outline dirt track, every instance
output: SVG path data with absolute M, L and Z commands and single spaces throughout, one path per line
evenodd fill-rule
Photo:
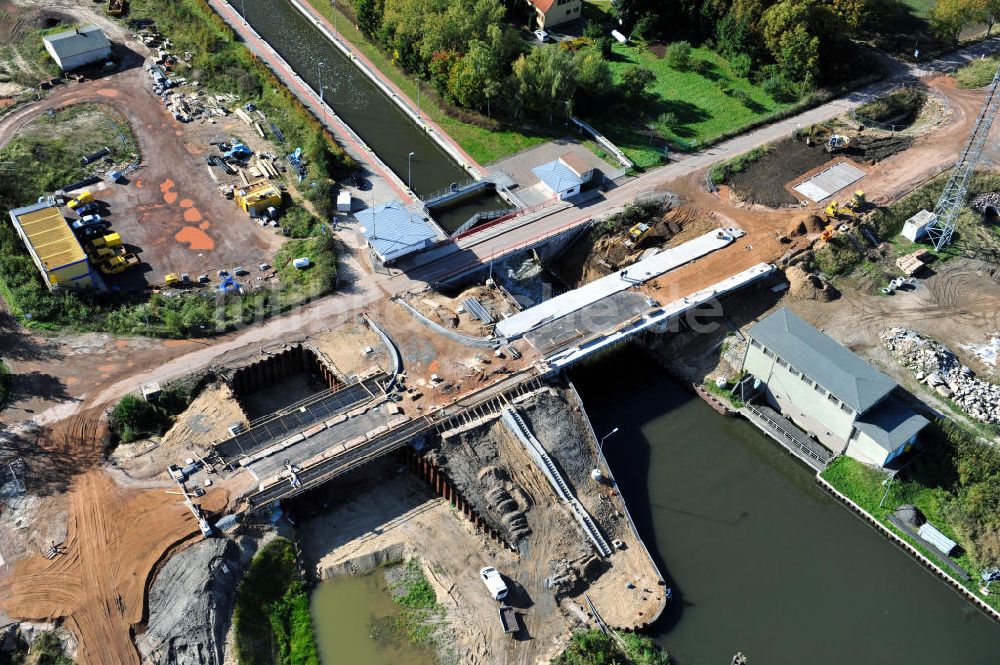
M 139 665 L 139 659 L 132 638 L 133 628 L 143 620 L 145 590 L 150 574 L 166 552 L 199 532 L 197 524 L 190 512 L 179 501 L 165 500 L 162 490 L 128 490 L 120 487 L 103 471 L 95 469 L 77 477 L 70 491 L 70 521 L 67 541 L 59 550 L 63 552 L 50 561 L 38 555 L 17 562 L 12 573 L 0 583 L 3 610 L 13 616 L 48 622 L 63 617 L 79 642 L 78 662 L 82 665 Z M 217 509 L 226 502 L 226 492 L 217 490 L 206 497 L 205 509 Z

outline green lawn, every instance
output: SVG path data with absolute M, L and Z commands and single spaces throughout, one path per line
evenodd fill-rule
M 668 131 L 655 131 L 668 140 L 672 148 L 689 149 L 712 142 L 793 106 L 794 102 L 779 102 L 748 80 L 737 77 L 732 71 L 727 60 L 709 49 L 702 47 L 692 49 L 692 62 L 702 60 L 708 63 L 706 71 L 699 73 L 693 67 L 688 71 L 679 71 L 668 66 L 666 58 L 660 58 L 650 50 L 642 47 L 614 44 L 614 55 L 610 64 L 617 81 L 627 68 L 637 65 L 649 68 L 656 74 L 657 81 L 644 106 L 642 115 L 635 112 L 616 112 L 601 118 L 592 118 L 593 124 L 642 168 L 659 163 L 663 152 L 662 142 L 651 138 L 647 123 L 656 121 L 661 114 L 669 112 L 676 116 L 678 124 Z M 738 98 L 745 94 L 744 102 Z
M 462 121 L 447 115 L 441 106 L 431 96 L 433 90 L 429 84 L 421 82 L 421 111 L 441 127 L 450 136 L 475 160 L 483 166 L 521 151 L 541 144 L 555 138 L 556 134 L 542 131 L 535 133 L 508 126 L 490 129 Z M 388 78 L 415 102 L 417 98 L 417 77 L 404 72 L 384 53 L 356 29 L 352 17 L 340 12 L 340 3 L 336 11 L 326 0 L 314 0 L 310 5 L 335 25 L 341 36 L 363 54 Z
M 903 0 L 903 3 L 911 9 L 914 14 L 920 17 L 926 18 L 930 16 L 931 11 L 936 4 L 936 0 Z
M 946 535 L 961 544 L 962 540 L 952 524 L 950 517 L 953 511 L 949 509 L 950 493 L 937 483 L 919 481 L 939 476 L 942 463 L 938 456 L 929 451 L 923 453 L 901 479 L 893 481 L 888 488 L 888 494 L 879 508 L 887 489 L 883 483 L 887 475 L 850 458 L 842 456 L 835 459 L 820 475 L 837 489 L 882 523 L 886 527 L 908 542 L 949 574 L 954 574 L 934 551 L 927 549 L 891 524 L 886 517 L 902 504 L 914 504 L 931 523 Z M 995 609 L 1000 610 L 1000 594 L 994 593 L 985 598 L 977 592 L 980 585 L 979 570 L 971 561 L 966 552 L 954 560 L 972 575 L 970 581 L 957 580 Z
M 1000 58 L 994 56 L 979 60 L 975 60 L 957 70 L 954 75 L 957 83 L 960 88 L 970 89 L 981 88 L 991 83 L 997 69 L 1000 64 Z

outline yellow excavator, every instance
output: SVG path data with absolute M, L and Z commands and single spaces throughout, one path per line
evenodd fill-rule
M 867 204 L 866 196 L 864 190 L 856 190 L 850 200 L 844 204 L 840 205 L 837 201 L 833 201 L 825 208 L 825 213 L 830 222 L 842 218 L 852 219 L 864 209 Z
M 628 239 L 624 242 L 627 249 L 632 249 L 638 246 L 652 230 L 650 226 L 644 223 L 638 223 L 629 229 L 628 234 Z

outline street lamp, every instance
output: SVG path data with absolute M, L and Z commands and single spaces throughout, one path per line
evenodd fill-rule
M 244 22 L 246 22 L 246 13 L 245 4 L 246 0 L 242 0 L 242 10 Z
M 408 155 L 408 180 L 407 184 L 408 188 L 412 191 L 412 158 L 415 154 L 412 150 Z
M 420 86 L 420 78 L 415 79 L 417 95 L 418 117 L 422 116 L 421 115 L 421 108 L 420 95 L 421 91 Z
M 615 434 L 619 431 L 619 427 L 616 427 L 602 437 L 599 444 L 599 448 L 603 451 L 603 446 L 606 439 Z

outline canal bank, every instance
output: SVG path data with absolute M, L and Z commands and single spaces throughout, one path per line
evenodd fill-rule
M 598 432 L 621 429 L 605 442 L 604 450 L 642 535 L 674 588 L 674 600 L 650 633 L 682 663 L 725 663 L 739 650 L 756 663 L 879 663 L 995 665 L 1000 639 L 1000 627 L 842 507 L 815 482 L 812 473 L 743 419 L 724 418 L 630 347 L 599 362 L 574 371 L 573 375 Z M 625 389 L 606 380 L 611 374 L 630 377 Z

